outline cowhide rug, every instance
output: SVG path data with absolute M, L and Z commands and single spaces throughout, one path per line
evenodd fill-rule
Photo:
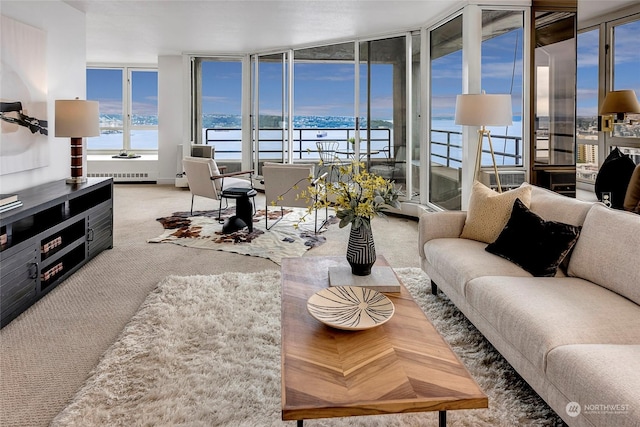
M 248 227 L 226 235 L 222 231 L 224 221 L 235 214 L 235 207 L 231 206 L 223 212 L 219 222 L 217 210 L 187 212 L 175 212 L 171 215 L 157 219 L 163 226 L 165 230 L 160 236 L 146 240 L 150 243 L 169 243 L 189 247 L 223 251 L 270 259 L 279 265 L 282 258 L 300 256 L 310 249 L 323 244 L 327 240 L 321 234 L 329 225 L 338 222 L 337 218 L 331 214 L 325 226 L 315 233 L 313 214 L 308 214 L 305 208 L 286 208 L 284 218 L 269 230 L 266 229 L 265 215 L 268 215 L 269 228 L 280 216 L 280 210 L 273 208 L 267 212 L 263 209 L 257 211 L 253 218 L 253 231 L 249 232 Z M 324 218 L 324 211 L 319 217 L 319 224 Z

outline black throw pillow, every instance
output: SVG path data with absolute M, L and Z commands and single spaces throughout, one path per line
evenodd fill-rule
M 603 163 L 596 177 L 595 186 L 595 193 L 599 201 L 602 201 L 602 192 L 611 192 L 611 207 L 618 209 L 623 209 L 625 197 L 628 185 L 636 165 L 629 156 L 624 154 L 616 147 L 607 157 Z
M 518 265 L 533 275 L 539 277 L 550 277 L 555 275 L 560 264 L 574 246 L 579 236 L 581 227 L 571 225 L 553 221 L 546 221 L 528 209 L 520 200 L 516 199 L 514 203 L 511 215 L 505 227 L 495 241 L 486 247 L 486 251 L 502 257 Z

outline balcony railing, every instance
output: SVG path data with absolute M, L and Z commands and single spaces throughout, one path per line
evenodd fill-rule
M 355 129 L 335 128 L 295 128 L 294 133 L 294 146 L 293 157 L 298 160 L 313 159 L 319 158 L 316 146 L 317 141 L 328 140 L 338 142 L 340 150 L 353 150 L 349 139 L 355 137 Z M 462 162 L 462 131 L 432 130 L 431 146 L 431 160 L 446 167 L 459 168 Z M 205 143 L 215 146 L 216 157 L 222 159 L 239 159 L 241 155 L 241 128 L 224 129 L 216 128 L 206 128 L 204 132 Z M 492 140 L 494 144 L 494 152 L 498 165 L 522 165 L 523 157 L 522 137 L 518 136 L 498 135 L 492 135 Z M 282 130 L 276 129 L 259 129 L 259 159 L 282 158 Z M 392 158 L 394 154 L 392 139 L 392 130 L 387 128 L 371 129 L 370 150 L 379 152 L 371 157 L 375 159 Z M 366 149 L 363 145 L 367 142 L 361 137 L 361 151 Z M 435 147 L 442 147 L 442 150 L 434 150 Z M 483 150 L 484 154 L 489 154 L 489 150 Z
M 431 142 L 432 146 L 431 155 L 432 161 L 444 166 L 456 168 L 460 167 L 462 163 L 462 147 L 461 142 L 462 136 L 462 132 L 458 131 L 438 130 L 432 130 L 432 135 Z M 500 165 L 522 166 L 522 155 L 523 150 L 522 141 L 522 137 L 518 136 L 496 135 L 491 135 L 497 164 Z M 496 149 L 500 146 L 499 141 L 502 141 L 502 149 Z M 490 150 L 483 150 L 483 153 L 490 154 Z M 440 150 L 434 150 L 434 146 L 443 148 Z M 439 137 L 441 134 L 445 138 Z
M 338 142 L 340 150 L 354 151 L 349 139 L 354 138 L 356 133 L 355 129 L 335 128 L 295 128 L 294 133 L 294 158 L 299 160 L 319 157 L 316 146 L 316 142 L 325 140 Z M 204 143 L 214 145 L 216 156 L 222 159 L 240 158 L 241 152 L 241 128 L 222 129 L 218 128 L 208 128 L 204 130 Z M 282 154 L 282 129 L 260 129 L 258 141 L 259 147 L 259 158 L 280 158 Z M 379 152 L 371 157 L 385 158 L 393 155 L 391 129 L 385 128 L 371 129 L 370 150 Z M 361 150 L 365 150 L 365 132 L 361 130 Z

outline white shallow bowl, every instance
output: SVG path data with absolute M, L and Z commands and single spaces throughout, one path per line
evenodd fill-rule
M 307 309 L 312 316 L 319 321 L 331 327 L 343 330 L 363 330 L 381 325 L 388 321 L 394 313 L 395 308 L 391 300 L 381 293 L 364 287 L 348 286 L 336 286 L 320 290 L 310 297 L 307 303 Z

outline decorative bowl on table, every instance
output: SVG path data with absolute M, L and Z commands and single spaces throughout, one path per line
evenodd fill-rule
M 331 327 L 343 330 L 363 330 L 382 325 L 390 319 L 394 313 L 395 308 L 391 300 L 381 293 L 367 288 L 354 286 L 337 286 L 323 289 L 317 292 L 308 299 L 307 308 L 310 314 L 319 321 Z

